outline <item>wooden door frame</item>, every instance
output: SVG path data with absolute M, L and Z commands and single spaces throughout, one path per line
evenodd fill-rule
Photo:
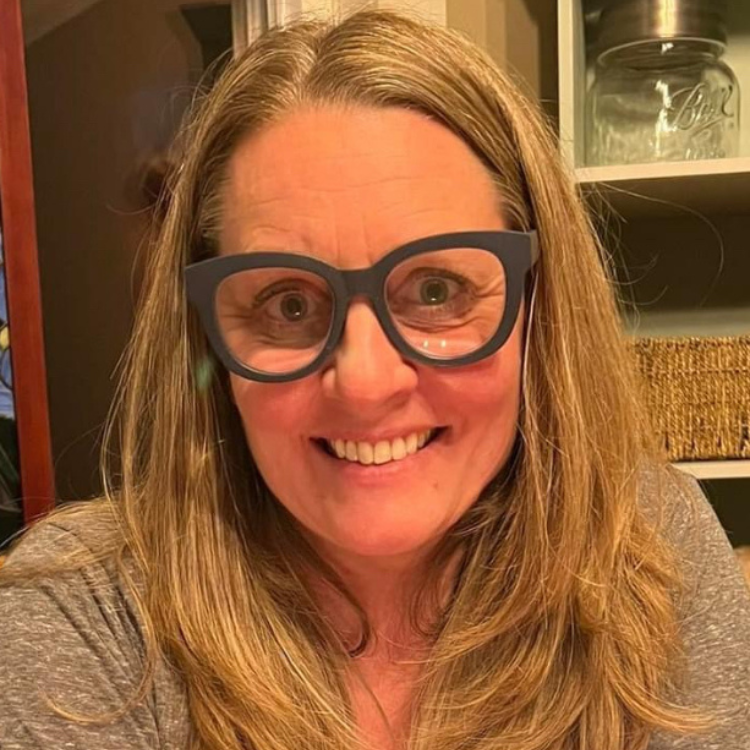
M 10 325 L 14 399 L 18 440 L 24 521 L 28 523 L 49 511 L 54 505 L 55 497 L 46 378 L 39 275 L 24 46 L 20 0 L 0 0 L 0 192 L 8 315 Z

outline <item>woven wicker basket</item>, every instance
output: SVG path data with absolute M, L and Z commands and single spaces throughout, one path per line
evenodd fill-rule
M 646 381 L 648 402 L 654 424 L 671 461 L 750 458 L 750 336 L 714 338 L 638 338 L 634 343 L 640 370 Z

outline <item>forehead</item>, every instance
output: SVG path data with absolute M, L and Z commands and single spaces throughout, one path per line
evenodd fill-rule
M 398 108 L 387 109 L 318 107 L 294 112 L 243 141 L 230 159 L 223 199 L 220 235 L 221 253 L 234 253 L 267 250 L 307 253 L 342 268 L 368 266 L 398 245 L 433 234 L 463 230 L 504 228 L 499 205 L 499 196 L 488 171 L 468 146 L 447 128 L 419 113 Z

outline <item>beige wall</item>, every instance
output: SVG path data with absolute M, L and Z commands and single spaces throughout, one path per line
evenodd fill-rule
M 534 97 L 541 100 L 547 113 L 556 118 L 558 110 L 556 0 L 447 0 L 446 16 L 448 25 L 464 32 L 479 45 L 486 49 L 500 66 L 514 74 L 519 83 Z

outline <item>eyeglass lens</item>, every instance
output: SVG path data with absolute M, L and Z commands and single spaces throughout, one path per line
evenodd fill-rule
M 406 259 L 392 269 L 385 281 L 385 301 L 393 323 L 405 342 L 424 356 L 439 360 L 450 360 L 470 354 L 486 344 L 498 330 L 504 315 L 506 300 L 506 279 L 503 265 L 495 255 L 485 250 L 470 248 L 454 248 L 423 253 Z M 318 356 L 326 344 L 333 323 L 335 301 L 333 292 L 325 279 L 312 272 L 289 268 L 259 268 L 240 271 L 224 278 L 215 297 L 217 323 L 225 343 L 235 359 L 255 371 L 271 374 L 287 374 L 306 367 Z

